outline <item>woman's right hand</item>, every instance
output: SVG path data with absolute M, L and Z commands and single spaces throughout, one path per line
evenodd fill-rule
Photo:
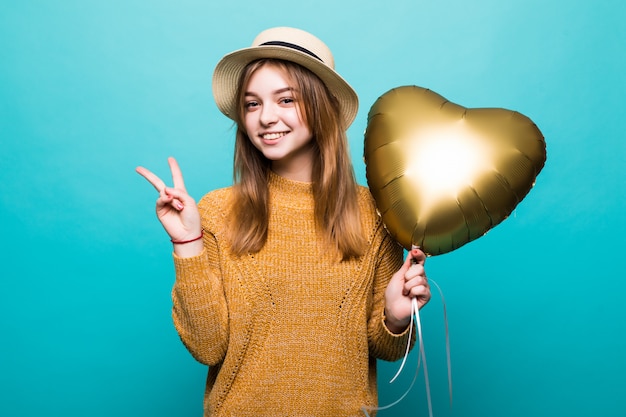
M 169 187 L 156 175 L 144 167 L 137 167 L 135 171 L 145 178 L 160 193 L 156 203 L 156 215 L 173 242 L 182 242 L 193 240 L 201 235 L 202 231 L 199 212 L 195 200 L 189 196 L 185 188 L 183 177 L 179 166 L 175 159 L 171 157 L 168 159 L 174 186 Z M 177 255 L 186 256 L 193 256 L 199 254 L 202 249 L 202 238 L 186 244 L 174 244 L 174 250 Z

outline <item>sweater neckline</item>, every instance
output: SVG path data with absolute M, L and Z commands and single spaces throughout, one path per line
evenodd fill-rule
M 270 170 L 268 176 L 268 184 L 271 203 L 277 206 L 304 209 L 312 209 L 314 204 L 313 191 L 313 182 L 304 182 L 288 179 L 277 174 Z

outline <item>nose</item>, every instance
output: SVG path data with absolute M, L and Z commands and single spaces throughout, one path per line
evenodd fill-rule
M 264 104 L 261 109 L 260 120 L 261 124 L 265 126 L 269 126 L 275 124 L 278 120 L 278 116 L 277 109 L 271 104 Z

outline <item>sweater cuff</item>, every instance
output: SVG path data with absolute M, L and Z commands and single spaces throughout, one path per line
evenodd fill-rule
M 385 330 L 387 334 L 393 337 L 402 338 L 406 338 L 408 334 L 410 329 L 410 325 L 405 328 L 403 332 L 399 333 L 394 333 L 390 331 L 386 324 L 386 318 L 384 310 L 382 311 L 381 318 L 382 326 Z
M 207 256 L 206 250 L 204 247 L 202 251 L 198 256 L 181 258 L 174 253 L 172 253 L 174 264 L 176 279 L 179 283 L 187 283 L 192 284 L 202 281 L 203 273 L 211 268 L 210 267 Z
M 405 355 L 408 344 L 411 349 L 415 342 L 415 332 L 412 332 L 409 339 L 410 327 L 407 327 L 401 334 L 395 334 L 388 329 L 385 323 L 385 317 L 383 313 L 379 313 L 378 318 L 373 319 L 373 329 L 372 340 L 375 341 L 373 355 L 379 359 L 392 362 L 401 358 Z

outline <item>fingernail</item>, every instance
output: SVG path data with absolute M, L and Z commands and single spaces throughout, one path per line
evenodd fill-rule
M 185 207 L 180 203 L 177 203 L 176 206 L 179 210 L 181 210 Z

